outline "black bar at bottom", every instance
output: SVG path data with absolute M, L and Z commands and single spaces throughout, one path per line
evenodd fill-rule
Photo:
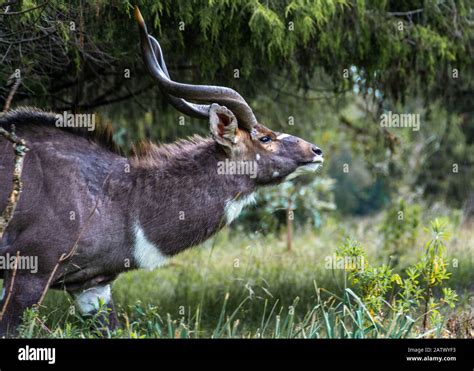
M 278 362 L 282 360 L 309 361 L 335 367 L 355 365 L 367 367 L 371 365 L 378 369 L 394 366 L 398 368 L 469 370 L 474 370 L 474 340 L 464 339 L 402 340 L 273 340 L 257 339 L 253 340 L 241 339 L 216 340 L 208 339 L 195 340 L 125 339 L 83 340 L 79 339 L 0 339 L 0 370 L 5 371 L 23 368 L 42 369 L 62 369 L 71 367 L 89 367 L 93 365 L 115 365 L 137 367 L 155 362 L 171 361 L 178 364 L 190 361 L 209 360 L 218 361 L 225 360 Z M 51 357 L 54 348 L 54 364 Z M 36 357 L 44 360 L 31 360 Z

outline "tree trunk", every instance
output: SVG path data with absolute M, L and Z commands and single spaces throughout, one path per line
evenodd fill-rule
M 292 207 L 291 199 L 288 199 L 288 206 L 286 210 L 287 233 L 287 250 L 290 251 L 292 250 L 293 228 L 293 221 L 294 217 Z

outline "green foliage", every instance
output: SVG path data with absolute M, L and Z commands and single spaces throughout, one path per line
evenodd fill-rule
M 460 208 L 471 197 L 474 186 L 474 178 L 472 174 L 472 167 L 474 163 L 474 121 L 472 115 L 466 114 L 455 116 L 451 115 L 438 105 L 433 105 L 427 115 L 427 127 L 429 124 L 429 132 L 430 140 L 423 148 L 420 154 L 423 158 L 418 162 L 419 167 L 414 170 L 415 179 L 413 179 L 413 184 L 422 187 L 424 196 L 431 201 L 441 199 L 454 207 Z M 460 100 L 460 110 L 465 112 L 466 108 Z
M 275 73 L 286 71 L 299 78 L 298 85 L 308 87 L 316 70 L 322 67 L 331 78 L 335 88 L 347 87 L 348 80 L 342 74 L 343 70 L 355 65 L 364 81 L 363 91 L 379 89 L 386 95 L 397 97 L 404 94 L 410 85 L 423 86 L 442 97 L 444 88 L 456 83 L 448 76 L 443 76 L 440 81 L 439 71 L 451 66 L 467 72 L 472 66 L 469 50 L 473 35 L 469 22 L 469 2 L 461 0 L 440 6 L 433 2 L 371 2 L 342 0 L 306 1 L 265 1 L 253 0 L 192 2 L 185 0 L 138 2 L 153 34 L 160 37 L 171 68 L 184 63 L 199 66 L 196 77 L 201 81 L 216 80 L 234 84 L 245 93 L 261 91 L 263 83 L 270 83 Z M 5 37 L 0 44 L 0 55 L 4 55 L 0 77 L 5 82 L 16 67 L 24 71 L 25 95 L 32 96 L 41 91 L 53 94 L 50 83 L 62 76 L 71 78 L 80 74 L 82 82 L 98 77 L 96 72 L 107 67 L 112 78 L 100 77 L 104 86 L 94 95 L 81 94 L 84 104 L 120 82 L 124 66 L 132 67 L 138 77 L 144 72 L 136 57 L 137 49 L 129 46 L 136 45 L 137 34 L 133 31 L 132 2 L 127 1 L 111 5 L 102 1 L 88 3 L 73 1 L 72 3 L 48 2 L 37 9 L 6 17 L 1 27 Z M 24 11 L 42 4 L 36 1 L 25 1 L 10 7 L 10 11 Z M 243 83 L 233 80 L 233 68 L 240 69 Z M 140 82 L 133 78 L 122 82 L 130 88 Z M 421 12 L 411 15 L 402 13 L 420 7 Z M 45 52 L 46 45 L 54 46 L 54 59 L 49 49 Z M 51 33 L 45 35 L 38 26 L 46 27 Z M 75 28 L 70 28 L 70 22 L 74 22 Z M 17 37 L 26 35 L 20 42 Z
M 211 334 L 202 329 L 199 307 L 194 313 L 185 312 L 181 317 L 173 318 L 168 312 L 165 317 L 161 315 L 158 307 L 150 305 L 144 306 L 137 302 L 131 309 L 135 319 L 131 322 L 125 314 L 125 323 L 123 328 L 112 331 L 107 330 L 94 317 L 85 321 L 77 317 L 63 327 L 58 326 L 50 330 L 45 324 L 46 318 L 34 310 L 26 310 L 24 316 L 24 323 L 19 330 L 19 336 L 25 338 L 103 338 L 178 338 L 182 339 L 193 338 L 299 338 L 352 338 L 356 339 L 385 337 L 390 338 L 410 337 L 414 322 L 410 317 L 398 315 L 389 322 L 386 327 L 376 323 L 359 297 L 348 287 L 344 292 L 344 299 L 340 299 L 316 286 L 316 305 L 301 318 L 297 318 L 296 311 L 299 301 L 297 296 L 288 308 L 278 307 L 278 301 L 270 307 L 269 301 L 265 299 L 262 317 L 257 328 L 249 330 L 244 327 L 236 316 L 250 299 L 246 298 L 230 313 L 226 307 L 229 294 L 225 295 L 220 313 Z
M 112 335 L 110 330 L 106 328 L 108 323 L 107 314 L 111 311 L 104 303 L 100 303 L 98 311 L 93 316 L 83 317 L 73 310 L 72 313 L 66 312 L 66 322 L 64 327 L 58 327 L 51 329 L 47 326 L 48 321 L 47 316 L 41 314 L 37 307 L 30 308 L 25 311 L 22 316 L 23 320 L 18 329 L 19 337 L 30 338 L 38 337 L 45 338 L 94 338 L 109 337 Z
M 325 226 L 316 236 L 312 230 L 301 230 L 295 237 L 292 253 L 286 251 L 285 242 L 271 236 L 241 234 L 235 237 L 222 232 L 214 242 L 186 252 L 172 260 L 169 266 L 152 272 L 136 271 L 121 275 L 112 288 L 122 329 L 109 333 L 103 330 L 103 325 L 93 318 L 83 319 L 71 310 L 72 301 L 62 292 L 49 292 L 40 310 L 26 313 L 26 321 L 21 330 L 21 337 L 127 337 L 131 338 L 154 337 L 164 338 L 242 337 L 352 338 L 387 337 L 391 338 L 433 336 L 439 337 L 454 336 L 469 337 L 470 311 L 469 290 L 474 278 L 474 262 L 470 245 L 473 231 L 457 232 L 457 238 L 442 242 L 459 260 L 460 269 L 451 267 L 449 280 L 444 279 L 446 272 L 434 266 L 435 257 L 441 250 L 435 236 L 442 240 L 443 233 L 421 230 L 417 243 L 430 240 L 424 249 L 408 250 L 414 262 L 407 270 L 388 269 L 378 262 L 376 251 L 384 243 L 379 235 L 380 227 L 373 218 L 369 220 L 358 218 L 356 224 L 329 218 Z M 338 258 L 348 270 L 326 268 L 325 259 L 335 253 L 335 244 L 339 242 L 341 230 L 353 238 L 341 244 Z M 431 285 L 432 295 L 427 301 L 433 305 L 425 309 L 427 286 Z M 354 257 L 364 256 L 363 265 L 356 265 L 363 260 L 344 261 L 345 256 Z M 374 287 L 379 294 L 377 298 L 370 298 L 369 287 Z M 460 296 L 456 302 L 455 292 L 448 287 L 455 287 Z M 426 328 L 423 324 L 424 312 L 428 312 Z M 375 309 L 381 302 L 383 307 L 380 313 Z M 359 279 L 357 283 L 352 282 L 352 277 Z M 448 324 L 443 320 L 450 316 Z
M 277 232 L 286 224 L 286 212 L 291 210 L 294 223 L 298 226 L 308 226 L 320 228 L 322 224 L 322 214 L 325 212 L 335 210 L 332 191 L 335 183 L 332 179 L 317 177 L 312 177 L 309 179 L 301 179 L 289 182 L 285 182 L 280 185 L 269 188 L 264 188 L 258 192 L 256 206 L 248 209 L 244 211 L 239 223 L 240 226 L 254 232 L 257 230 L 263 233 L 272 233 Z
M 400 277 L 393 274 L 391 269 L 385 264 L 377 267 L 369 264 L 365 251 L 360 244 L 355 241 L 349 239 L 341 246 L 337 249 L 336 256 L 339 261 L 349 257 L 360 263 L 357 264 L 344 265 L 345 271 L 349 273 L 348 277 L 351 283 L 357 286 L 361 296 L 361 300 L 365 303 L 371 315 L 380 314 L 385 301 L 385 297 L 387 293 L 392 287 L 392 283 Z
M 431 222 L 432 239 L 426 243 L 424 253 L 419 261 L 405 269 L 402 275 L 395 273 L 385 264 L 375 266 L 366 261 L 366 255 L 362 247 L 353 241 L 349 240 L 338 249 L 338 259 L 342 259 L 347 256 L 354 258 L 362 258 L 364 264 L 346 269 L 350 282 L 355 285 L 369 311 L 379 322 L 383 322 L 388 315 L 401 313 L 413 317 L 423 317 L 423 331 L 427 328 L 429 322 L 439 335 L 445 320 L 440 311 L 445 305 L 453 308 L 458 298 L 456 293 L 453 289 L 444 286 L 451 276 L 447 271 L 446 247 L 445 242 L 449 235 L 446 231 L 446 222 L 437 219 Z M 440 290 L 442 295 L 439 299 L 434 295 L 435 288 Z
M 337 181 L 334 191 L 337 207 L 342 213 L 347 214 L 365 215 L 379 210 L 388 203 L 389 191 L 383 176 L 378 175 L 374 175 L 368 168 L 366 163 L 359 157 L 354 156 L 350 151 L 343 147 L 338 154 L 335 154 L 329 169 L 329 175 Z
M 448 2 L 424 1 L 295 0 L 291 1 L 226 0 L 218 1 L 169 0 L 138 2 L 151 33 L 161 41 L 171 76 L 177 81 L 227 85 L 239 91 L 255 110 L 260 121 L 273 129 L 301 136 L 323 148 L 329 166 L 311 183 L 291 183 L 262 191 L 258 205 L 239 221 L 246 231 L 231 239 L 221 235 L 217 248 L 186 252 L 170 270 L 124 274 L 113 288 L 121 308 L 123 328 L 107 337 L 405 337 L 439 333 L 447 309 L 464 298 L 446 285 L 448 281 L 464 289 L 473 286 L 472 244 L 452 242 L 462 263 L 450 272 L 447 265 L 445 233 L 441 221 L 432 225 L 433 236 L 421 257 L 413 256 L 423 232 L 419 226 L 428 209 L 409 203 L 420 192 L 430 201 L 442 200 L 459 208 L 473 191 L 474 131 L 472 116 L 473 36 L 471 4 L 466 0 Z M 27 11 L 18 15 L 2 15 L 0 25 L 0 101 L 9 94 L 8 79 L 19 68 L 23 81 L 13 105 L 27 104 L 55 110 L 95 111 L 103 121 L 114 123 L 117 141 L 126 147 L 141 137 L 165 142 L 194 133 L 207 135 L 207 124 L 187 118 L 184 126 L 177 125 L 179 113 L 168 105 L 147 74 L 139 56 L 138 35 L 131 11 L 135 2 L 44 2 L 29 0 L 10 6 L 10 11 Z M 21 336 L 82 337 L 102 336 L 97 318 L 82 319 L 73 315 L 54 320 L 35 310 L 27 312 Z M 363 264 L 346 266 L 350 287 L 338 287 L 338 273 L 321 267 L 345 229 L 352 239 L 341 245 L 337 257 L 363 258 Z M 380 112 L 391 111 L 421 114 L 420 132 L 380 127 Z M 283 242 L 271 235 L 247 233 L 278 231 L 290 206 L 294 211 L 297 232 L 292 255 L 284 252 Z M 364 226 L 362 215 L 373 213 L 400 196 L 401 200 L 389 209 L 381 226 Z M 356 220 L 334 220 L 330 213 L 324 214 L 326 225 L 315 233 L 324 212 L 335 203 L 341 214 L 357 215 Z M 185 314 L 178 313 L 177 304 L 185 306 Z M 55 308 L 59 299 L 49 301 L 49 308 Z M 130 70 L 130 78 L 124 78 L 124 70 Z M 237 68 L 241 77 L 233 77 Z M 403 222 L 397 218 L 402 210 Z
M 395 267 L 400 263 L 400 259 L 406 254 L 407 250 L 412 249 L 415 245 L 418 234 L 418 228 L 420 224 L 421 212 L 421 207 L 417 204 L 408 204 L 402 199 L 401 199 L 391 207 L 386 213 L 385 218 L 382 224 L 381 231 L 384 239 L 383 250 L 390 256 L 390 266 Z
M 301 135 L 317 144 L 332 155 L 334 170 L 330 177 L 336 179 L 335 200 L 341 213 L 364 215 L 384 207 L 400 181 L 421 187 L 425 196 L 432 201 L 440 199 L 460 208 L 473 190 L 472 178 L 474 131 L 471 110 L 473 29 L 470 25 L 470 3 L 464 0 L 440 4 L 432 1 L 365 1 L 347 0 L 261 1 L 257 0 L 211 1 L 166 0 L 138 2 L 152 34 L 160 40 L 172 78 L 184 82 L 226 85 L 238 90 L 254 108 L 260 121 L 274 129 Z M 8 80 L 17 69 L 21 72 L 22 83 L 12 105 L 33 105 L 48 110 L 94 111 L 116 128 L 115 138 L 128 149 L 135 140 L 145 138 L 166 142 L 194 133 L 207 134 L 207 124 L 187 118 L 184 126 L 177 125 L 180 115 L 165 100 L 148 75 L 139 56 L 138 35 L 132 13 L 134 2 L 126 1 L 111 4 L 105 1 L 44 2 L 28 0 L 10 6 L 9 12 L 23 12 L 2 17 L 0 29 L 0 106 L 9 94 Z M 422 113 L 422 132 L 406 135 L 400 130 L 381 130 L 378 119 L 382 110 Z M 357 172 L 340 173 L 344 148 L 349 146 Z M 294 127 L 287 124 L 290 116 L 295 119 Z

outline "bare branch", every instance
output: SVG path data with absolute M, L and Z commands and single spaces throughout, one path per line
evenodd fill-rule
M 23 185 L 21 179 L 22 172 L 23 168 L 24 158 L 28 149 L 23 139 L 18 138 L 15 133 L 13 127 L 10 133 L 2 128 L 0 128 L 0 134 L 2 135 L 14 143 L 13 146 L 15 154 L 13 177 L 13 187 L 8 199 L 7 205 L 0 217 L 0 240 L 1 240 L 6 229 L 13 216 L 15 210 L 20 197 Z
M 3 109 L 3 113 L 7 112 L 9 109 L 14 96 L 21 82 L 21 80 L 22 79 L 18 78 L 13 85 L 6 101 Z
M 13 147 L 15 155 L 13 175 L 13 187 L 8 199 L 5 209 L 0 216 L 0 240 L 1 240 L 6 229 L 13 216 L 15 210 L 21 193 L 23 184 L 22 183 L 21 178 L 23 167 L 24 158 L 28 149 L 24 140 L 16 136 L 14 124 L 9 132 L 0 126 L 0 134 L 8 140 L 13 143 Z M 17 79 L 12 87 L 3 111 L 0 116 L 5 114 L 9 108 L 14 95 L 20 83 L 20 79 Z
M 7 307 L 11 297 L 13 289 L 16 276 L 19 258 L 20 253 L 17 251 L 11 280 L 6 296 L 6 298 L 2 308 L 0 312 L 0 321 L 2 320 Z
M 423 12 L 423 8 L 419 8 L 421 9 L 410 10 L 412 11 L 400 12 L 387 12 L 388 15 L 393 16 L 409 16 Z

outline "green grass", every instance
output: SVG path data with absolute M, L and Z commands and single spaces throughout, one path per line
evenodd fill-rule
M 447 254 L 451 263 L 448 269 L 452 275 L 446 286 L 455 289 L 460 296 L 455 309 L 442 312 L 445 318 L 442 326 L 422 329 L 421 323 L 422 307 L 416 316 L 390 312 L 381 321 L 360 299 L 356 289 L 349 284 L 344 270 L 326 269 L 325 258 L 333 255 L 348 236 L 359 241 L 373 264 L 386 262 L 388 258 L 382 249 L 383 243 L 380 225 L 382 218 L 378 216 L 365 219 L 346 219 L 343 223 L 330 217 L 320 231 L 304 227 L 295 234 L 293 251 L 286 251 L 285 236 L 250 234 L 227 229 L 202 245 L 174 257 L 168 266 L 152 271 L 134 271 L 123 274 L 115 281 L 112 290 L 122 328 L 105 336 L 114 337 L 253 337 L 288 338 L 374 337 L 473 336 L 470 330 L 450 330 L 446 320 L 450 317 L 455 318 L 457 329 L 470 326 L 474 286 L 473 233 L 457 229 L 447 244 Z M 39 312 L 31 310 L 25 314 L 26 321 L 20 332 L 22 337 L 89 337 L 104 336 L 98 330 L 94 319 L 83 319 L 76 314 L 70 298 L 65 292 L 49 290 Z M 417 261 L 423 253 L 423 245 L 430 238 L 428 232 L 420 228 L 415 245 L 404 248 L 403 265 L 396 272 Z
M 330 218 L 321 231 L 307 229 L 296 233 L 293 251 L 287 252 L 283 236 L 265 236 L 224 231 L 211 240 L 172 259 L 168 266 L 151 272 L 135 271 L 121 275 L 114 284 L 112 290 L 123 328 L 105 336 L 118 337 L 225 337 L 317 338 L 346 337 L 354 338 L 375 337 L 392 337 L 451 336 L 446 326 L 421 329 L 421 312 L 415 317 L 394 313 L 380 321 L 367 308 L 353 289 L 346 284 L 344 271 L 325 268 L 325 257 L 333 254 L 347 235 L 359 240 L 371 259 L 387 260 L 380 250 L 382 243 L 378 220 L 372 218 L 366 220 L 356 219 L 341 224 Z M 39 314 L 33 311 L 26 314 L 28 318 L 22 332 L 23 337 L 90 337 L 101 336 L 93 324 L 94 319 L 84 320 L 71 312 L 72 300 L 64 293 L 50 291 Z M 449 266 L 452 276 L 447 285 L 458 291 L 459 299 L 454 312 L 461 313 L 472 306 L 474 271 L 472 255 L 472 233 L 458 231 L 448 244 L 448 256 L 458 260 L 457 267 Z M 411 247 L 405 259 L 407 263 L 414 262 L 421 256 L 428 234 L 422 231 L 415 246 Z

